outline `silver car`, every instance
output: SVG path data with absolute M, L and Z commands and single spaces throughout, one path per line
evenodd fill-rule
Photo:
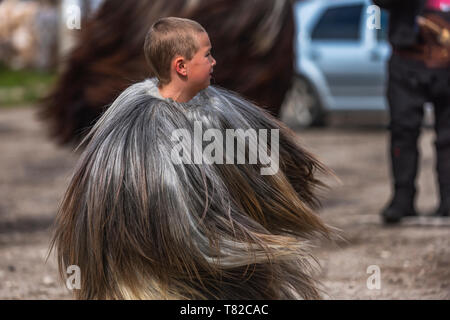
M 367 21 L 374 18 L 374 12 L 368 8 L 373 4 L 368 0 L 307 0 L 297 2 L 294 6 L 294 13 L 296 21 L 296 37 L 295 41 L 296 59 L 296 74 L 292 89 L 287 95 L 282 111 L 282 119 L 288 122 L 295 121 L 297 125 L 306 126 L 323 124 L 327 111 L 348 110 L 382 110 L 386 109 L 385 89 L 387 77 L 387 62 L 391 53 L 391 47 L 387 40 L 387 12 L 381 11 L 379 29 L 369 28 Z

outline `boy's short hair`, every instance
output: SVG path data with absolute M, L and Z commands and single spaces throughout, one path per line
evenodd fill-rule
M 146 59 L 153 73 L 159 80 L 162 85 L 166 84 L 170 82 L 170 64 L 172 60 L 176 55 L 180 55 L 188 60 L 192 59 L 195 54 L 199 49 L 197 42 L 194 36 L 197 33 L 206 32 L 204 28 L 198 23 L 192 20 L 188 19 L 173 17 L 166 17 L 158 20 L 151 26 L 146 36 L 144 47 L 144 51 Z

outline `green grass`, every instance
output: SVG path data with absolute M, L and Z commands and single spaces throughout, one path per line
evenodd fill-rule
M 0 64 L 0 107 L 12 107 L 21 105 L 32 104 L 42 97 L 46 95 L 54 82 L 56 78 L 56 73 L 52 72 L 47 72 L 32 70 L 12 70 Z

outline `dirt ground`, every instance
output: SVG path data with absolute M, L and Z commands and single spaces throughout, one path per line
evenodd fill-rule
M 363 122 L 341 116 L 331 127 L 298 132 L 303 144 L 335 172 L 342 182 L 327 180 L 330 184 L 330 190 L 323 193 L 323 207 L 320 214 L 329 225 L 339 228 L 342 239 L 334 243 L 318 243 L 316 252 L 322 267 L 320 278 L 323 284 L 327 299 L 450 299 L 450 227 L 446 220 L 435 225 L 408 223 L 393 227 L 385 227 L 380 223 L 379 214 L 389 197 L 389 170 L 386 153 L 387 133 L 381 125 L 359 126 Z M 50 235 L 49 230 L 77 157 L 71 150 L 57 146 L 46 137 L 44 125 L 37 121 L 33 107 L 0 110 L 0 299 L 71 299 L 70 292 L 58 281 L 56 264 L 53 255 L 45 263 Z M 434 169 L 433 133 L 427 129 L 422 136 L 421 143 L 422 151 L 421 170 L 418 181 L 420 191 L 416 206 L 424 214 L 431 212 L 437 203 Z M 380 272 L 380 289 L 368 289 L 367 282 L 372 273 L 367 273 L 369 266 L 376 266 Z

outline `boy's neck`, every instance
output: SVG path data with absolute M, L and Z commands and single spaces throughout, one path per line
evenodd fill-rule
M 172 82 L 163 86 L 158 85 L 158 89 L 160 94 L 163 98 L 170 98 L 175 101 L 178 102 L 187 102 L 191 100 L 197 93 L 196 92 L 194 93 L 185 86 L 176 83 L 172 81 Z

